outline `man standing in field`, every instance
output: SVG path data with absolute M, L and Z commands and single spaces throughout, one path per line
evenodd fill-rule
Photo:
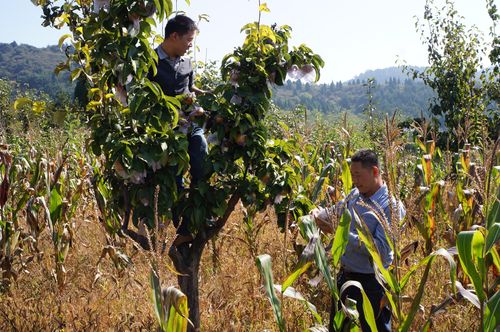
M 312 213 L 319 228 L 326 233 L 332 233 L 334 229 L 330 220 L 331 213 L 343 214 L 343 209 L 347 208 L 352 216 L 354 208 L 362 220 L 368 227 L 373 237 L 383 263 L 386 268 L 392 263 L 394 254 L 391 249 L 387 240 L 384 227 L 376 215 L 386 219 L 388 226 L 391 221 L 391 204 L 393 213 L 400 214 L 393 220 L 398 221 L 405 216 L 405 210 L 402 204 L 397 202 L 394 198 L 389 196 L 388 189 L 382 178 L 378 158 L 375 152 L 371 150 L 359 150 L 352 156 L 350 169 L 354 187 L 345 202 L 341 202 L 338 208 L 333 209 L 318 208 L 313 210 Z M 341 258 L 341 268 L 337 282 L 339 290 L 346 281 L 353 280 L 360 282 L 371 303 L 375 316 L 378 331 L 391 331 L 391 310 L 386 306 L 380 309 L 382 300 L 384 296 L 384 289 L 376 279 L 371 256 L 367 249 L 360 241 L 359 236 L 352 220 L 350 227 L 348 241 L 345 252 Z M 357 302 L 357 309 L 360 315 L 361 326 L 363 331 L 371 331 L 365 319 L 362 307 L 362 295 L 358 288 L 352 286 L 347 288 L 342 297 L 342 302 L 348 297 Z M 330 317 L 330 331 L 333 327 L 333 317 Z
M 155 77 L 150 71 L 149 79 L 159 84 L 166 95 L 176 97 L 174 96 L 185 95 L 188 100 L 191 93 L 201 94 L 206 92 L 194 86 L 194 75 L 191 61 L 188 57 L 184 57 L 185 54 L 192 46 L 195 35 L 198 31 L 196 24 L 191 18 L 183 15 L 177 15 L 168 21 L 165 30 L 165 36 L 164 40 L 156 49 L 158 57 L 157 73 Z M 193 121 L 187 128 L 188 146 L 188 151 L 190 158 L 190 164 L 191 184 L 194 185 L 199 182 L 203 175 L 204 163 L 208 152 L 207 143 L 204 134 L 204 130 Z M 173 244 L 177 246 L 192 241 L 192 236 L 188 228 L 189 220 L 185 217 L 180 224 L 178 216 L 174 216 L 174 224 L 177 228 L 177 236 Z M 204 115 L 204 111 L 200 106 L 189 114 L 190 122 L 196 118 Z M 177 176 L 177 186 L 179 190 L 183 190 L 183 181 L 182 176 Z

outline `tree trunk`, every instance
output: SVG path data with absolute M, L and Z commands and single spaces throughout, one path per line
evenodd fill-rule
M 207 242 L 198 238 L 195 239 L 188 252 L 189 253 L 185 260 L 187 268 L 185 271 L 178 271 L 185 275 L 178 275 L 178 281 L 180 289 L 188 297 L 189 317 L 194 326 L 189 325 L 188 331 L 199 331 L 200 329 L 199 293 L 199 268 L 202 255 L 205 246 Z
M 188 297 L 189 317 L 194 326 L 188 325 L 188 332 L 200 331 L 199 289 L 199 270 L 201 258 L 205 247 L 209 240 L 221 231 L 239 200 L 239 195 L 236 193 L 229 199 L 227 208 L 224 215 L 220 217 L 215 226 L 211 228 L 204 228 L 200 230 L 190 245 L 179 246 L 179 248 L 172 246 L 169 251 L 169 255 L 175 267 L 182 275 L 178 275 L 178 281 L 181 291 Z

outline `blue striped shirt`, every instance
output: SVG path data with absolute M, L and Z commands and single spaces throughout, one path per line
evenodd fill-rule
M 359 193 L 357 189 L 353 189 L 349 195 L 348 200 L 345 206 L 342 201 L 338 206 L 340 208 L 347 206 L 352 217 L 354 218 L 353 209 L 355 208 L 360 218 L 367 226 L 373 237 L 384 266 L 386 268 L 393 262 L 394 254 L 386 238 L 384 228 L 376 216 L 376 214 L 385 217 L 389 226 L 391 221 L 390 203 L 394 204 L 395 210 L 399 212 L 399 221 L 403 218 L 406 212 L 402 203 L 394 198 L 390 199 L 388 190 L 385 184 L 380 187 L 378 191 L 368 198 L 362 197 Z M 371 256 L 365 246 L 360 240 L 358 233 L 355 227 L 355 222 L 353 218 L 350 225 L 349 237 L 345 252 L 341 258 L 341 264 L 346 271 L 358 273 L 374 273 Z M 362 205 L 363 203 L 368 206 Z

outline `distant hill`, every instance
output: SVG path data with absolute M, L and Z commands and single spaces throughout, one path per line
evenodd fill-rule
M 401 80 L 402 81 L 409 77 L 403 70 L 402 67 L 389 67 L 382 69 L 368 70 L 363 73 L 356 76 L 351 80 L 357 81 L 358 80 L 367 80 L 373 78 L 378 82 L 382 83 L 390 80 L 391 79 Z M 409 68 L 414 69 L 419 71 L 423 71 L 426 67 L 409 66 Z
M 56 96 L 61 90 L 72 94 L 75 86 L 69 81 L 69 72 L 61 72 L 57 77 L 54 73 L 54 69 L 58 64 L 66 59 L 65 55 L 62 52 L 57 46 L 50 46 L 43 48 L 39 48 L 24 44 L 19 45 L 15 42 L 8 44 L 4 43 L 0 43 L 0 78 L 15 81 L 22 84 L 28 84 L 30 88 L 40 90 L 45 92 L 52 96 Z
M 345 111 L 356 114 L 364 113 L 369 102 L 368 91 L 368 78 L 376 77 L 371 89 L 372 101 L 376 111 L 382 114 L 391 113 L 396 109 L 408 117 L 419 117 L 421 113 L 428 114 L 429 100 L 436 94 L 421 81 L 416 81 L 404 76 L 391 77 L 390 74 L 394 72 L 393 68 L 388 68 L 386 73 L 384 68 L 374 71 L 372 75 L 365 73 L 347 82 L 333 82 L 329 84 L 305 84 L 299 81 L 294 82 L 288 81 L 284 86 L 275 88 L 273 98 L 276 105 L 281 108 L 288 109 L 301 105 L 309 109 L 319 110 L 323 113 L 336 113 Z M 388 77 L 384 80 L 380 79 Z
M 414 81 L 410 79 L 397 66 L 383 69 L 371 70 L 361 74 L 347 82 L 333 82 L 329 84 L 305 84 L 299 81 L 295 82 L 288 81 L 283 87 L 275 87 L 273 95 L 273 99 L 276 105 L 284 109 L 289 109 L 300 105 L 326 113 L 334 113 L 344 111 L 359 114 L 363 112 L 368 103 L 367 88 L 366 83 L 369 78 L 374 78 L 375 82 L 372 89 L 373 103 L 377 111 L 383 113 L 391 113 L 396 109 L 400 110 L 404 115 L 414 117 L 419 116 L 422 111 L 426 114 L 428 107 L 428 100 L 433 96 L 433 92 L 420 81 Z M 30 88 L 43 91 L 54 97 L 61 91 L 73 94 L 74 84 L 69 82 L 69 72 L 62 72 L 57 77 L 54 73 L 54 68 L 61 62 L 65 60 L 65 56 L 56 45 L 43 48 L 37 48 L 29 45 L 13 43 L 8 44 L 0 43 L 0 78 L 15 81 L 22 84 L 28 84 Z

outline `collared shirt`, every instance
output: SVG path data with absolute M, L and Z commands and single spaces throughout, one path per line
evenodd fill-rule
M 347 204 L 340 202 L 336 207 L 340 216 L 343 211 L 342 208 L 348 208 L 352 217 L 354 208 L 362 221 L 366 224 L 372 235 L 378 250 L 384 266 L 386 268 L 393 262 L 394 255 L 386 238 L 385 234 L 384 227 L 379 221 L 376 214 L 386 218 L 389 226 L 391 222 L 391 203 L 395 208 L 393 209 L 399 213 L 399 220 L 404 217 L 406 212 L 403 205 L 400 201 L 396 201 L 393 197 L 390 199 L 388 190 L 386 185 L 384 184 L 369 198 L 362 197 L 357 189 L 353 189 L 348 196 Z M 362 273 L 374 273 L 371 256 L 365 246 L 361 241 L 355 226 L 354 220 L 351 220 L 348 242 L 344 253 L 341 259 L 342 266 L 347 272 Z
M 152 81 L 157 82 L 161 87 L 164 93 L 169 96 L 173 96 L 190 93 L 193 83 L 193 71 L 191 61 L 189 58 L 180 57 L 172 58 L 165 53 L 161 46 L 157 46 L 156 50 L 159 59 L 157 67 L 157 72 L 156 76 L 153 76 L 151 71 L 147 77 Z

